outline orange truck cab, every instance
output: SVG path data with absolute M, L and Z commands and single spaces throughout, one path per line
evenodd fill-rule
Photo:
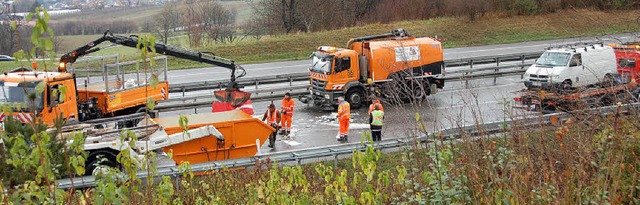
M 157 88 L 144 84 L 129 87 L 117 86 L 118 82 L 100 82 L 92 84 L 85 84 L 84 88 L 77 89 L 76 80 L 73 74 L 65 72 L 53 72 L 33 71 L 29 69 L 21 68 L 0 75 L 0 102 L 12 108 L 12 113 L 1 113 L 1 120 L 10 115 L 24 123 L 32 122 L 37 117 L 42 119 L 43 123 L 52 126 L 55 118 L 62 117 L 68 120 L 73 119 L 81 121 L 100 118 L 108 115 L 113 116 L 123 114 L 132 114 L 131 110 L 138 110 L 146 105 L 148 97 L 158 100 L 167 99 L 168 82 L 164 79 L 159 82 Z
M 396 94 L 403 98 L 421 99 L 430 94 L 435 94 L 438 88 L 443 88 L 444 80 L 439 78 L 444 68 L 443 57 L 443 52 L 440 41 L 432 38 L 424 37 L 419 38 L 410 35 L 402 29 L 397 29 L 390 33 L 373 36 L 354 38 L 349 41 L 346 49 L 327 46 L 321 46 L 311 55 L 310 80 L 309 95 L 301 96 L 300 100 L 304 103 L 312 103 L 316 106 L 331 109 L 336 109 L 338 97 L 343 96 L 356 110 L 370 100 L 370 96 L 375 95 L 382 97 L 391 97 Z
M 610 46 L 614 48 L 617 64 L 617 70 L 620 77 L 621 82 L 625 83 L 629 83 L 633 78 L 636 82 L 640 82 L 640 42 L 626 43 L 628 44 L 619 45 L 611 44 Z

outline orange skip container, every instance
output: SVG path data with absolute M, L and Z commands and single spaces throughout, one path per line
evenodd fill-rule
M 177 164 L 186 161 L 192 164 L 221 160 L 254 156 L 257 152 L 257 148 L 262 145 L 256 146 L 256 139 L 260 139 L 261 144 L 265 142 L 274 129 L 260 120 L 253 117 L 239 110 L 232 111 L 186 115 L 189 129 L 193 129 L 209 125 L 213 125 L 223 136 L 225 140 L 221 140 L 213 136 L 208 136 L 203 138 L 192 140 L 185 139 L 185 142 L 167 147 L 163 148 L 166 153 L 173 149 L 173 158 Z M 179 125 L 179 116 L 168 117 L 153 119 L 170 135 L 184 131 Z

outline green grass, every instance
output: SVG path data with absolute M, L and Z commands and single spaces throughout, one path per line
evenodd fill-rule
M 486 16 L 473 22 L 461 17 L 446 17 L 420 21 L 408 21 L 389 24 L 376 24 L 330 31 L 270 36 L 257 40 L 249 38 L 242 41 L 226 44 L 218 44 L 203 46 L 195 49 L 202 51 L 211 51 L 222 57 L 234 59 L 241 64 L 307 59 L 310 53 L 319 46 L 324 45 L 343 47 L 350 38 L 385 33 L 397 28 L 403 28 L 416 36 L 437 36 L 444 39 L 443 45 L 448 48 L 457 47 L 496 44 L 586 36 L 596 36 L 619 33 L 640 31 L 639 10 L 606 12 L 586 10 L 564 11 L 551 14 L 532 16 L 515 16 L 511 17 L 495 16 Z M 117 54 L 121 56 L 121 61 L 138 59 L 137 50 L 119 46 L 97 52 L 92 55 L 110 55 Z M 64 36 L 61 51 L 67 51 L 97 39 L 99 35 L 90 36 Z M 174 58 L 170 58 L 169 69 L 181 69 L 207 66 L 199 63 Z M 169 44 L 183 46 L 188 46 L 188 40 L 186 35 L 170 39 Z M 2 62 L 0 67 L 3 71 L 14 68 L 17 64 Z

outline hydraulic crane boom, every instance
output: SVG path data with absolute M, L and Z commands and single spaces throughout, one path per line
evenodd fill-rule
M 234 60 L 221 57 L 209 52 L 201 52 L 192 50 L 185 48 L 156 43 L 154 47 L 157 53 L 175 57 L 209 64 L 226 68 L 231 70 L 231 81 L 232 85 L 235 85 L 235 80 L 246 75 L 246 70 L 240 66 L 235 64 Z M 113 35 L 110 31 L 106 31 L 102 37 L 70 52 L 61 57 L 58 67 L 58 72 L 66 72 L 66 63 L 74 63 L 79 57 L 101 50 L 101 48 L 96 46 L 104 42 L 108 41 L 114 44 L 135 48 L 137 48 L 138 43 L 138 39 L 136 35 L 129 36 Z M 236 77 L 236 71 L 241 71 L 241 73 Z M 146 48 L 150 50 L 152 48 Z

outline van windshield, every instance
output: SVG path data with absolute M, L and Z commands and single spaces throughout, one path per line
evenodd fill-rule
M 568 63 L 571 55 L 569 53 L 555 52 L 544 52 L 537 60 L 536 62 L 536 66 L 545 67 L 566 66 L 567 66 Z
M 11 106 L 14 112 L 29 112 L 31 104 L 28 97 L 30 93 L 35 93 L 37 83 L 31 82 L 20 83 L 0 82 L 0 104 L 8 106 Z M 35 106 L 37 111 L 41 111 L 44 107 L 43 94 L 37 95 L 36 93 Z

